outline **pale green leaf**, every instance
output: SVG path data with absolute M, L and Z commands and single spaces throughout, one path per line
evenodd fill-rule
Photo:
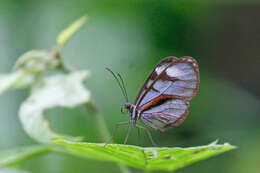
M 74 22 L 68 27 L 65 29 L 58 35 L 57 40 L 57 44 L 59 48 L 63 48 L 64 46 L 67 42 L 72 36 L 74 34 L 82 27 L 87 20 L 88 19 L 86 15 L 82 17 Z
M 127 165 L 133 167 L 151 171 L 156 170 L 173 171 L 204 159 L 226 152 L 235 148 L 235 147 L 229 144 L 224 144 L 222 145 L 214 143 L 209 145 L 196 147 L 184 148 L 170 147 L 154 148 L 156 147 L 149 148 L 133 146 L 129 145 L 111 144 L 104 146 L 104 144 L 91 143 L 75 142 L 71 142 L 63 140 L 60 140 L 53 143 L 65 147 L 72 154 L 83 157 L 88 158 L 119 163 Z
M 36 82 L 36 81 L 40 76 L 46 69 L 54 67 L 58 65 L 58 61 L 54 56 L 54 52 L 51 52 L 34 50 L 26 53 L 21 56 L 17 61 L 14 67 L 14 71 L 8 74 L 0 74 L 0 94 L 1 94 L 9 89 L 18 88 L 22 88 L 29 87 Z
M 41 74 L 36 71 L 26 70 L 17 70 L 17 71 L 7 74 L 0 74 L 0 94 L 4 93 L 5 92 L 10 89 L 23 88 L 31 86 L 35 81 L 38 77 Z
M 15 82 L 16 84 L 20 79 L 24 77 L 24 75 L 25 75 L 23 70 L 20 70 L 13 73 L 7 74 L 1 74 L 0 77 L 0 94 L 1 94 L 9 89 L 14 87 L 15 86 Z
M 15 64 L 14 69 L 27 69 L 35 71 L 43 71 L 51 67 L 55 67 L 59 65 L 59 62 L 57 58 L 56 57 L 56 53 L 53 49 L 53 51 L 37 50 L 36 50 L 32 50 L 25 53 L 21 56 L 18 59 Z
M 51 140 L 57 138 L 64 138 L 65 136 L 58 134 L 54 133 L 49 127 L 49 123 L 44 117 L 44 111 L 56 107 L 74 107 L 81 104 L 87 103 L 90 99 L 90 93 L 84 85 L 84 82 L 88 76 L 88 71 L 78 71 L 68 74 L 58 74 L 50 76 L 45 78 L 41 81 L 36 84 L 32 90 L 31 94 L 28 99 L 25 100 L 20 108 L 19 112 L 19 116 L 22 123 L 23 127 L 29 136 L 38 141 L 44 143 L 50 143 Z
M 4 169 L 0 169 L 0 173 L 30 173 L 28 171 L 20 170 L 12 168 L 2 168 Z
M 12 165 L 17 164 L 20 162 L 41 154 L 47 153 L 51 151 L 53 149 L 49 146 L 41 145 L 37 146 L 31 146 L 18 148 L 4 151 L 0 151 L 0 168 L 5 167 Z
M 32 50 L 32 51 L 27 52 L 23 54 L 23 55 L 19 57 L 15 64 L 14 69 L 27 68 L 35 68 L 35 64 L 37 66 L 44 66 L 45 62 L 47 58 L 44 58 L 47 56 L 47 52 L 45 51 Z M 44 67 L 39 67 L 42 68 Z
M 20 69 L 18 70 L 8 74 L 0 74 L 0 94 L 1 94 L 9 90 L 10 89 L 17 89 L 29 87 L 36 82 L 36 80 L 40 77 L 41 73 L 42 72 L 31 70 L 20 70 Z

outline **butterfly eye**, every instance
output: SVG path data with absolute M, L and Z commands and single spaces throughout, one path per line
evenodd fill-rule
M 124 108 L 126 107 L 121 107 L 121 113 L 124 114 L 128 113 L 128 109 Z

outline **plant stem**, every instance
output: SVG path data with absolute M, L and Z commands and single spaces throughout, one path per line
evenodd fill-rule
M 91 101 L 87 103 L 86 102 L 86 107 L 90 110 L 95 114 L 96 121 L 99 133 L 103 141 L 108 141 L 109 137 L 110 139 L 110 134 L 105 122 L 103 115 L 101 113 L 96 105 Z M 56 49 L 56 58 L 58 58 L 60 63 L 60 67 L 59 68 L 67 72 L 70 72 L 75 71 L 71 68 L 66 67 L 62 61 L 61 55 L 60 54 L 60 50 L 58 49 Z M 122 164 L 117 164 L 119 169 L 120 169 L 122 173 L 131 173 L 131 172 L 128 167 Z
M 95 115 L 96 120 L 97 124 L 97 127 L 100 135 L 103 141 L 108 141 L 111 135 L 110 134 L 105 122 L 104 118 L 102 114 L 97 107 L 93 102 L 90 102 L 86 104 L 87 108 L 91 110 Z M 128 167 L 122 164 L 117 164 L 119 169 L 120 169 L 122 173 L 131 173 L 131 172 Z

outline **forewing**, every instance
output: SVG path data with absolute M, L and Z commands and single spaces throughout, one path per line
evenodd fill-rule
M 168 57 L 160 62 L 155 68 L 148 78 L 141 90 L 136 100 L 136 104 L 138 109 L 141 113 L 141 118 L 144 123 L 149 126 L 157 130 L 161 130 L 162 131 L 170 127 L 176 126 L 182 123 L 188 114 L 189 100 L 193 98 L 196 94 L 199 84 L 199 71 L 198 66 L 196 60 L 191 57 L 181 57 L 183 58 Z
M 189 104 L 187 101 L 176 99 L 167 99 L 158 103 L 149 109 L 144 111 L 141 115 L 141 120 L 147 125 L 154 129 L 163 131 L 168 128 L 174 126 L 176 126 L 183 122 L 186 117 L 188 113 L 188 110 Z
M 159 94 L 158 93 L 158 92 L 152 89 L 151 91 L 149 88 L 151 85 L 155 80 L 169 65 L 177 60 L 179 58 L 173 57 L 175 56 L 170 56 L 165 58 L 159 62 L 150 74 L 146 80 L 138 94 L 134 103 L 136 105 L 140 103 L 142 99 L 143 100 L 144 100 L 143 102 L 150 100 Z M 145 94 L 146 96 L 147 97 L 143 98 Z M 147 92 L 148 90 L 150 91 L 149 93 Z
M 198 66 L 196 60 L 191 57 L 184 57 L 180 58 L 172 57 L 168 57 L 159 62 L 145 82 L 136 99 L 135 104 L 136 105 L 143 110 L 156 103 L 162 99 L 168 98 L 185 100 L 189 100 L 193 98 L 196 94 L 198 88 L 199 82 L 199 71 Z

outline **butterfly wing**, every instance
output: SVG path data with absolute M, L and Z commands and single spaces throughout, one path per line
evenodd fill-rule
M 177 99 L 166 99 L 155 106 L 149 109 L 144 111 L 141 116 L 141 120 L 147 125 L 154 129 L 163 131 L 168 128 L 174 126 L 176 126 L 182 123 L 188 114 L 188 112 L 189 102 Z
M 154 69 L 150 74 L 146 80 L 138 94 L 134 103 L 134 105 L 140 105 L 141 101 L 143 103 L 149 101 L 158 94 L 155 90 L 152 89 L 151 92 L 149 88 L 151 85 L 164 69 L 171 64 L 169 63 L 171 63 L 177 60 L 177 58 L 172 56 L 170 57 L 165 58 L 158 63 Z M 148 91 L 150 91 L 150 92 L 147 96 Z M 146 96 L 145 98 L 143 97 Z
M 196 60 L 191 57 L 184 57 L 180 58 L 172 57 L 167 57 L 158 63 L 152 72 L 147 79 L 145 83 L 141 89 L 136 99 L 135 104 L 141 112 L 141 117 L 144 123 L 155 129 L 163 130 L 166 128 L 180 124 L 184 120 L 188 113 L 188 100 L 192 99 L 196 94 L 198 88 L 199 82 L 199 73 L 198 66 Z M 177 104 L 186 105 L 185 109 L 180 110 L 175 107 L 180 106 Z M 156 124 L 159 123 L 160 125 Z

